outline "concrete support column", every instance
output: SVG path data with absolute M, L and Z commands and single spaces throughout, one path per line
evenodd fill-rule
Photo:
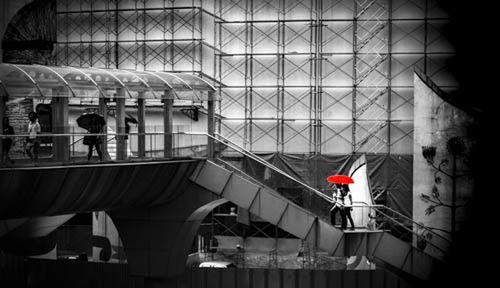
M 145 136 L 146 131 L 145 126 L 146 128 L 145 117 L 146 119 L 146 114 L 145 99 L 143 98 L 144 94 L 144 92 L 139 92 L 138 107 L 138 156 L 143 159 L 146 155 L 145 151 L 146 143 L 146 134 Z
M 99 114 L 103 116 L 106 124 L 102 127 L 102 131 L 105 135 L 102 139 L 102 143 L 101 150 L 103 154 L 104 159 L 108 159 L 110 158 L 108 152 L 107 141 L 107 131 L 108 119 L 107 106 L 106 99 L 101 96 L 99 99 Z
M 163 111 L 164 121 L 164 157 L 169 158 L 173 157 L 173 134 L 172 136 L 173 128 L 173 91 L 169 90 L 165 92 L 164 107 Z
M 127 160 L 127 144 L 125 138 L 125 92 L 124 88 L 118 88 L 116 96 L 116 128 L 117 132 L 116 143 L 116 160 Z
M 120 250 L 123 249 L 119 236 L 117 229 L 111 219 L 107 213 L 102 211 L 92 213 L 93 218 L 92 225 L 92 235 L 102 237 L 108 239 L 111 245 L 112 249 L 111 254 L 115 254 L 119 261 L 119 262 L 123 262 L 125 260 L 120 258 L 124 255 L 122 255 Z M 92 257 L 94 261 L 101 261 L 106 260 L 101 258 L 102 254 L 106 253 L 101 253 L 103 248 L 99 247 L 93 246 Z
M 68 114 L 69 114 L 68 103 L 69 101 L 67 97 L 53 97 L 51 102 L 52 116 L 52 132 L 55 134 L 65 134 L 69 133 Z M 53 145 L 52 149 L 53 155 L 53 160 L 59 162 L 68 163 L 70 157 L 69 136 L 57 136 L 53 138 Z M 58 88 L 53 91 L 53 96 L 61 95 L 63 91 L 61 91 L 62 88 Z
M 110 211 L 110 215 L 118 231 L 124 246 L 131 275 L 135 277 L 145 278 L 146 287 L 161 287 L 171 279 L 183 273 L 185 269 L 185 265 L 193 242 L 197 234 L 200 225 L 204 218 L 216 207 L 228 201 L 191 182 L 186 181 L 176 186 L 179 188 L 166 190 L 165 202 L 149 207 L 137 207 Z
M 214 136 L 215 128 L 215 101 L 214 97 L 215 95 L 213 91 L 209 91 L 208 94 L 208 108 L 207 129 L 207 133 L 212 136 Z M 207 157 L 210 158 L 214 158 L 214 141 L 213 139 L 209 137 L 207 144 Z

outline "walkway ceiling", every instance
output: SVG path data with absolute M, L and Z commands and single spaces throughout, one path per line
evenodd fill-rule
M 113 98 L 120 97 L 127 98 L 192 100 L 197 101 L 208 100 L 208 92 L 214 92 L 215 88 L 203 79 L 191 74 L 126 70 L 120 69 L 85 68 L 35 65 L 27 65 L 0 63 L 0 93 L 10 97 L 16 97 L 31 98 L 35 97 L 46 98 L 58 97 L 95 98 Z

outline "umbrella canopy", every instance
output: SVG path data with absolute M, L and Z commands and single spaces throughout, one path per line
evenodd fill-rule
M 336 175 L 332 176 L 329 176 L 327 179 L 328 182 L 331 182 L 337 184 L 354 184 L 354 180 L 351 177 L 343 175 Z
M 129 122 L 134 124 L 138 124 L 137 118 L 136 120 L 132 115 L 131 116 L 128 112 L 125 118 L 125 122 L 127 123 Z
M 99 128 L 105 125 L 105 122 L 104 117 L 96 113 L 84 113 L 76 119 L 78 126 L 87 130 L 91 130 L 92 128 L 99 127 Z

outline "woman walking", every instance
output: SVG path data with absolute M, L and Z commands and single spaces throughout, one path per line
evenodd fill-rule
M 29 120 L 28 127 L 28 131 L 27 133 L 28 135 L 26 139 L 26 152 L 34 164 L 38 161 L 38 156 L 39 140 L 36 136 L 41 133 L 41 127 L 38 121 L 38 117 L 37 113 L 31 111 L 28 115 Z

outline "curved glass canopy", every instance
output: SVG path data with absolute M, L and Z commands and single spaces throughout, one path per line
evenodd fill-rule
M 85 68 L 33 65 L 27 65 L 0 63 L 0 94 L 4 94 L 9 97 L 39 97 L 43 98 L 62 97 L 95 98 L 114 98 L 118 97 L 125 98 L 162 99 L 197 100 L 208 100 L 208 92 L 214 92 L 215 88 L 204 80 L 194 75 L 182 73 L 152 72 L 146 71 L 136 71 L 117 69 Z

